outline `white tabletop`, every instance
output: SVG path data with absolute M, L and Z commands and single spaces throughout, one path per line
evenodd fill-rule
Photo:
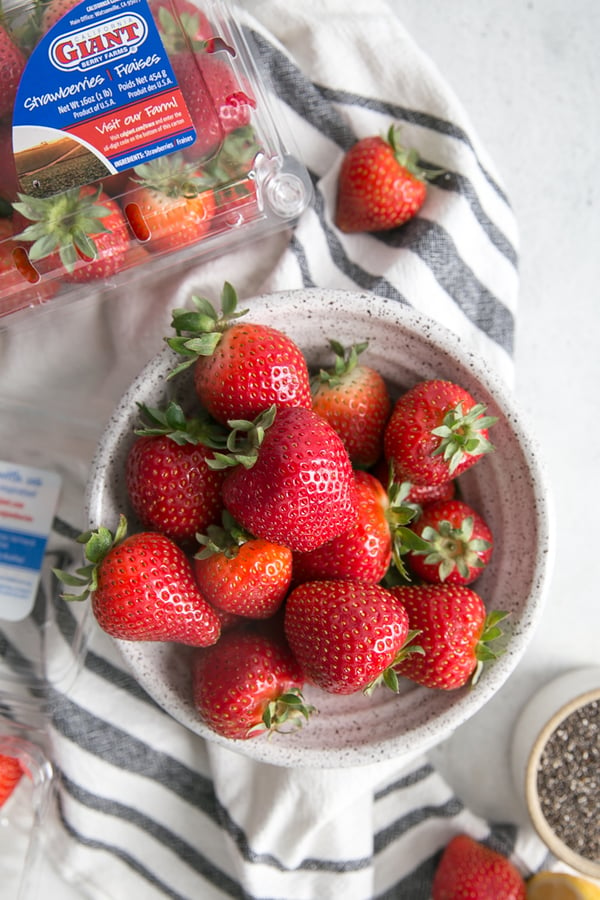
M 556 510 L 556 561 L 544 617 L 522 661 L 496 698 L 462 727 L 434 753 L 437 764 L 465 802 L 476 812 L 499 821 L 519 821 L 524 812 L 508 771 L 511 733 L 519 711 L 535 688 L 565 670 L 598 663 L 600 614 L 593 573 L 596 504 L 599 490 L 600 426 L 597 414 L 600 377 L 600 256 L 600 196 L 596 171 L 600 121 L 597 93 L 600 75 L 597 41 L 600 31 L 600 6 L 591 0 L 576 0 L 568 5 L 558 0 L 527 4 L 518 0 L 466 0 L 449 4 L 443 0 L 389 0 L 390 5 L 460 99 L 479 137 L 500 172 L 517 217 L 520 233 L 521 296 L 517 320 L 516 395 L 541 445 Z

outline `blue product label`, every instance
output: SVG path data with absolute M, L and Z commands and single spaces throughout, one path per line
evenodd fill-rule
M 35 47 L 22 76 L 13 112 L 13 140 L 15 163 L 22 191 L 35 196 L 46 196 L 88 183 L 193 144 L 196 139 L 196 131 L 158 30 L 146 0 L 84 0 L 59 20 Z
M 15 621 L 25 618 L 33 607 L 47 540 L 59 495 L 61 480 L 56 473 L 25 466 L 0 461 L 0 619 Z

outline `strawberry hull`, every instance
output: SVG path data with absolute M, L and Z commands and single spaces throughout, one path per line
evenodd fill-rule
M 49 4 L 42 18 L 29 0 L 4 11 L 5 30 L 0 31 L 0 69 L 7 108 L 0 112 L 0 216 L 12 230 L 10 241 L 0 229 L 0 328 L 80 300 L 90 283 L 99 292 L 118 290 L 138 275 L 211 258 L 288 226 L 307 208 L 313 194 L 310 179 L 273 107 L 273 91 L 259 73 L 251 49 L 227 0 L 168 3 L 131 0 L 127 12 L 117 17 L 90 0 Z M 91 188 L 111 197 L 119 209 L 120 224 L 107 224 L 102 243 L 81 219 L 83 234 L 57 232 L 39 227 L 40 219 L 61 224 L 60 196 Z M 167 159 L 194 170 L 194 178 L 168 185 L 148 202 L 143 188 L 150 167 Z M 107 267 L 104 246 L 114 235 L 126 243 L 122 253 Z M 34 201 L 53 207 L 46 217 L 31 206 Z M 168 215 L 157 214 L 168 203 Z

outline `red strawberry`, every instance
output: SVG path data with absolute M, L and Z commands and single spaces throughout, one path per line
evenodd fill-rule
M 381 483 L 367 472 L 356 471 L 354 475 L 357 498 L 356 504 L 357 518 L 350 528 L 338 537 L 309 552 L 294 553 L 293 575 L 295 583 L 317 580 L 352 580 L 375 584 L 381 581 L 388 569 L 392 558 L 392 536 L 386 511 L 389 507 L 388 497 Z
M 410 628 L 419 632 L 418 642 L 424 651 L 423 655 L 412 655 L 401 661 L 396 667 L 397 673 L 427 687 L 447 690 L 461 687 L 469 681 L 476 682 L 485 661 L 499 656 L 487 644 L 502 635 L 498 623 L 508 614 L 495 611 L 486 616 L 486 610 L 482 600 L 472 589 L 461 585 L 435 585 L 403 586 L 391 587 L 390 591 L 408 613 Z
M 397 400 L 385 432 L 384 450 L 387 461 L 393 464 L 395 479 L 421 485 L 440 484 L 458 476 L 493 449 L 488 439 L 488 429 L 498 420 L 484 415 L 485 407 L 475 401 L 468 391 L 451 381 L 434 379 L 421 381 L 408 390 Z
M 368 346 L 367 342 L 355 345 L 346 351 L 339 342 L 332 340 L 330 345 L 335 354 L 335 366 L 326 370 L 322 369 L 312 383 L 312 399 L 313 409 L 327 420 L 341 437 L 354 466 L 364 468 L 372 466 L 379 458 L 383 449 L 383 435 L 391 410 L 391 402 L 384 379 L 376 370 L 359 362 L 359 356 Z
M 196 4 L 187 0 L 150 0 L 150 8 L 156 21 L 164 44 L 170 53 L 176 46 L 184 46 L 186 41 L 197 42 L 202 42 L 211 38 L 213 34 L 209 20 Z
M 256 103 L 248 86 L 240 82 L 227 60 L 217 53 L 203 51 L 198 53 L 192 52 L 188 47 L 171 54 L 170 61 L 176 78 L 182 92 L 196 132 L 196 141 L 186 152 L 187 157 L 199 161 L 212 155 L 222 143 L 227 134 L 250 123 L 252 109 Z
M 484 519 L 466 503 L 455 499 L 448 501 L 440 501 L 426 505 L 419 519 L 410 527 L 428 544 L 427 548 L 409 551 L 407 560 L 412 572 L 428 582 L 444 582 L 450 584 L 470 584 L 480 575 L 491 558 L 493 546 L 493 536 Z
M 0 94 L 0 118 L 12 113 L 18 87 L 25 64 L 25 56 L 13 41 L 8 30 L 0 23 L 0 83 L 2 87 Z
M 114 638 L 133 641 L 171 641 L 194 646 L 207 646 L 217 641 L 220 634 L 219 618 L 199 592 L 190 562 L 181 548 L 163 534 L 143 532 L 126 537 L 126 522 L 122 515 L 115 535 L 104 527 L 80 536 L 79 541 L 85 544 L 85 555 L 89 563 L 72 574 L 54 569 L 58 578 L 66 585 L 83 589 L 79 595 L 65 594 L 64 599 L 83 599 L 91 593 L 93 614 L 101 628 Z
M 328 423 L 311 410 L 301 407 L 271 408 L 254 423 L 237 421 L 229 445 L 235 448 L 239 441 L 238 434 L 246 433 L 246 445 L 228 455 L 215 454 L 217 465 L 232 466 L 223 484 L 223 501 L 231 514 L 250 534 L 287 546 L 293 551 L 311 550 L 347 530 L 356 517 L 356 495 L 352 466 L 341 440 Z
M 56 266 L 62 264 L 66 271 L 62 275 L 64 281 L 81 282 L 109 277 L 120 271 L 124 264 L 130 241 L 127 225 L 119 205 L 98 187 L 87 185 L 80 188 L 75 188 L 47 198 L 36 198 L 21 193 L 14 208 L 26 221 L 24 229 L 18 236 L 21 241 L 32 242 L 27 254 L 34 264 L 43 259 L 56 260 Z
M 227 135 L 218 154 L 207 162 L 202 164 L 203 179 L 207 186 L 213 186 L 216 209 L 212 224 L 212 231 L 228 230 L 232 227 L 253 219 L 260 215 L 259 200 L 253 169 L 256 157 L 262 151 L 255 132 L 251 125 L 236 129 Z
M 198 163 L 215 152 L 223 141 L 225 133 L 199 65 L 200 54 L 193 53 L 188 46 L 170 55 L 170 60 L 176 80 L 183 94 L 184 100 L 196 132 L 196 139 L 186 153 L 186 157 Z
M 67 13 L 75 7 L 80 0 L 51 0 L 44 5 L 41 21 L 41 33 L 45 34 Z
M 383 682 L 397 690 L 396 664 L 408 651 L 407 643 L 414 637 L 409 631 L 408 615 L 388 590 L 378 585 L 370 585 L 358 582 L 333 580 L 306 582 L 294 588 L 286 601 L 284 621 L 285 632 L 292 651 L 304 669 L 308 680 L 329 693 L 350 694 L 359 691 L 369 692 L 378 684 Z
M 153 251 L 164 252 L 196 243 L 204 237 L 210 229 L 215 207 L 213 191 L 207 187 L 197 166 L 186 162 L 182 154 L 177 153 L 159 157 L 134 169 L 135 174 L 130 180 L 130 187 L 125 196 L 125 214 L 135 236 Z
M 193 702 L 201 717 L 212 730 L 228 738 L 244 740 L 266 733 L 290 729 L 307 720 L 313 710 L 305 704 L 301 691 L 304 681 L 303 671 L 282 638 L 277 638 L 272 630 L 268 632 L 254 629 L 235 629 L 224 634 L 215 646 L 195 652 L 192 667 L 192 682 Z
M 264 325 L 231 321 L 245 314 L 236 310 L 237 297 L 232 285 L 225 283 L 222 294 L 222 313 L 220 317 L 208 299 L 192 296 L 196 310 L 174 310 L 172 324 L 178 335 L 166 342 L 183 357 L 183 362 L 174 370 L 174 374 L 194 364 L 194 380 L 196 392 L 202 405 L 214 419 L 224 424 L 232 420 L 252 420 L 274 403 L 279 408 L 290 406 L 311 407 L 310 382 L 306 361 L 299 347 L 281 331 Z
M 446 847 L 436 870 L 432 886 L 432 900 L 526 900 L 526 885 L 522 876 L 509 859 L 465 834 L 459 834 L 452 838 Z
M 252 110 L 257 105 L 248 82 L 241 83 L 226 59 L 218 54 L 209 52 L 201 55 L 198 59 L 199 67 L 217 112 L 223 131 L 227 134 L 250 123 Z
M 223 506 L 221 496 L 224 472 L 209 468 L 206 461 L 213 453 L 212 447 L 222 445 L 218 433 L 208 422 L 197 419 L 186 419 L 181 408 L 172 401 L 164 411 L 141 406 L 145 426 L 137 431 L 138 437 L 129 450 L 126 463 L 126 485 L 132 506 L 143 526 L 158 531 L 191 550 L 196 534 L 219 522 Z
M 450 500 L 454 498 L 456 494 L 456 484 L 454 480 L 450 480 L 440 484 L 428 485 L 417 485 L 408 483 L 406 497 L 406 501 L 421 506 L 440 500 Z M 389 488 L 391 483 L 401 484 L 403 482 L 397 482 L 393 476 L 390 479 L 390 465 L 383 457 L 372 470 L 373 475 L 381 482 L 383 486 Z
M 287 547 L 258 538 L 254 538 L 238 526 L 229 515 L 223 514 L 224 527 L 215 526 L 208 528 L 206 535 L 198 535 L 198 541 L 204 546 L 195 556 L 193 563 L 197 583 L 203 595 L 214 606 L 231 613 L 256 619 L 269 618 L 279 609 L 289 588 L 292 572 L 292 553 Z
M 0 195 L 5 203 L 12 204 L 17 198 L 17 194 L 19 190 L 19 183 L 14 160 L 12 132 L 12 122 L 9 120 L 0 121 Z M 11 210 L 7 212 L 10 214 Z
M 0 316 L 46 302 L 56 294 L 60 286 L 59 281 L 43 277 L 43 270 L 46 264 L 44 260 L 37 264 L 37 268 L 32 265 L 25 250 L 18 241 L 13 240 L 13 227 L 10 219 L 0 219 Z
M 0 809 L 11 795 L 19 782 L 23 774 L 23 770 L 20 761 L 14 757 L 0 753 Z
M 344 156 L 339 176 L 335 221 L 340 230 L 347 233 L 360 232 L 386 231 L 401 225 L 416 215 L 426 199 L 427 190 L 426 180 L 440 174 L 437 170 L 427 170 L 419 165 L 418 155 L 414 149 L 406 149 L 399 143 L 399 129 L 391 125 L 386 137 L 372 136 L 357 141 Z
M 451 480 L 438 485 L 419 485 L 411 484 L 406 499 L 410 502 L 423 506 L 439 500 L 449 500 L 453 499 L 456 493 L 456 484 L 454 480 Z

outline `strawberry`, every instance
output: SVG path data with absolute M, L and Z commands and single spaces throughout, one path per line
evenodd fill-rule
M 199 418 L 187 419 L 178 403 L 171 402 L 165 410 L 141 407 L 143 426 L 137 430 L 138 437 L 129 450 L 126 462 L 126 486 L 132 506 L 143 526 L 160 532 L 188 549 L 192 549 L 196 534 L 219 522 L 222 510 L 221 489 L 225 472 L 209 468 L 206 460 L 212 456 L 212 447 L 222 445 L 218 431 L 207 421 Z
M 527 894 L 525 881 L 517 869 L 508 858 L 466 834 L 458 834 L 451 839 L 445 848 L 435 872 L 432 887 L 432 900 L 525 900 Z
M 263 619 L 274 615 L 281 605 L 288 591 L 292 574 L 292 553 L 287 547 L 258 538 L 254 538 L 237 525 L 230 515 L 224 513 L 222 526 L 208 527 L 206 535 L 196 535 L 203 548 L 195 554 L 193 565 L 197 583 L 203 595 L 214 606 L 231 613 L 256 619 Z
M 503 634 L 497 624 L 508 614 L 494 610 L 487 615 L 482 599 L 471 588 L 461 585 L 439 585 L 395 586 L 389 590 L 408 613 L 410 628 L 419 632 L 419 645 L 425 650 L 423 655 L 410 655 L 396 666 L 397 673 L 427 687 L 448 690 L 460 687 L 470 681 L 473 685 L 478 679 L 485 661 L 496 658 L 499 654 L 491 649 L 488 644 Z
M 62 17 L 76 6 L 79 0 L 50 0 L 50 2 L 44 3 L 41 21 L 41 33 L 44 34 L 50 30 Z
M 43 278 L 44 260 L 38 265 L 38 269 L 32 265 L 25 250 L 17 241 L 13 240 L 13 225 L 10 219 L 0 219 L 0 316 L 46 302 L 56 294 L 60 286 L 59 282 L 50 278 Z
M 85 555 L 89 564 L 71 573 L 54 570 L 57 577 L 66 585 L 83 589 L 80 594 L 63 594 L 66 600 L 82 600 L 91 595 L 93 613 L 100 627 L 114 638 L 131 641 L 171 641 L 194 646 L 206 646 L 216 642 L 220 634 L 219 618 L 200 593 L 195 581 L 191 564 L 182 549 L 164 535 L 152 532 L 142 532 L 126 537 L 127 523 L 122 515 L 114 534 L 105 527 L 80 535 L 79 542 L 85 544 Z
M 236 322 L 246 311 L 237 311 L 237 295 L 232 286 L 226 282 L 221 295 L 222 312 L 220 317 L 208 299 L 192 296 L 195 310 L 174 310 L 172 323 L 178 337 L 167 339 L 167 344 L 184 358 L 174 371 L 173 375 L 193 364 L 195 389 L 201 404 L 217 422 L 225 424 L 231 420 L 252 420 L 274 403 L 279 408 L 290 406 L 311 407 L 310 382 L 306 361 L 299 347 L 281 331 L 265 325 Z
M 440 484 L 455 478 L 494 449 L 488 438 L 488 429 L 496 422 L 496 418 L 484 415 L 485 407 L 475 401 L 468 391 L 448 380 L 431 379 L 419 382 L 400 396 L 395 405 L 384 435 L 384 451 L 387 461 L 392 464 L 395 479 L 421 485 Z
M 227 134 L 250 123 L 252 110 L 257 105 L 249 85 L 240 81 L 224 55 L 224 46 L 217 40 L 203 45 L 200 52 L 195 52 L 187 45 L 170 54 L 170 61 L 196 131 L 196 141 L 187 151 L 185 155 L 198 161 L 208 158 L 216 152 Z
M 408 651 L 408 645 L 414 635 L 409 632 L 408 615 L 388 590 L 380 586 L 351 581 L 330 580 L 307 582 L 295 587 L 289 595 L 285 605 L 284 629 L 292 651 L 304 669 L 308 680 L 329 693 L 349 694 L 361 691 L 370 693 L 377 684 L 384 683 L 396 691 L 398 687 L 395 667 Z
M 150 0 L 149 5 L 154 18 L 157 23 L 163 42 L 168 51 L 172 52 L 178 47 L 186 46 L 186 42 L 204 42 L 213 36 L 212 28 L 206 15 L 191 0 Z
M 206 185 L 213 187 L 216 209 L 212 224 L 212 231 L 227 229 L 258 217 L 260 212 L 256 180 L 253 169 L 256 158 L 261 150 L 256 133 L 250 125 L 234 130 L 226 137 L 217 155 L 202 165 L 203 180 Z
M 196 138 L 192 146 L 188 148 L 186 156 L 190 161 L 198 163 L 214 154 L 223 141 L 225 133 L 200 68 L 199 61 L 203 54 L 192 52 L 188 46 L 169 55 L 174 75 L 181 90 L 196 133 Z
M 12 213 L 12 203 L 16 200 L 19 189 L 19 183 L 14 159 L 12 133 L 12 122 L 6 120 L 0 122 L 0 196 L 3 200 L 5 204 L 8 204 L 7 211 L 8 216 Z
M 130 182 L 131 188 L 126 195 L 125 215 L 136 237 L 147 245 L 152 251 L 163 252 L 196 243 L 204 237 L 209 230 L 215 209 L 215 203 L 212 189 L 207 189 L 195 164 L 187 163 L 182 154 L 176 153 L 159 157 L 152 161 L 136 167 Z
M 454 499 L 449 501 L 444 500 L 428 504 L 418 519 L 411 527 L 427 544 L 426 548 L 413 550 L 408 553 L 407 561 L 412 572 L 428 582 L 444 582 L 450 584 L 470 584 L 480 575 L 491 558 L 493 546 L 493 536 L 487 524 L 481 516 L 467 504 L 459 500 Z
M 419 485 L 411 484 L 408 491 L 407 498 L 408 501 L 422 506 L 426 506 L 430 503 L 440 500 L 450 500 L 454 498 L 456 494 L 456 482 L 452 479 L 441 484 L 431 485 Z
M 11 795 L 19 782 L 23 774 L 23 770 L 20 761 L 15 757 L 0 753 L 0 809 Z
M 123 266 L 130 242 L 127 226 L 119 205 L 102 191 L 101 186 L 87 186 L 71 189 L 51 197 L 37 198 L 19 193 L 19 201 L 14 204 L 15 211 L 29 221 L 17 238 L 32 243 L 27 253 L 34 264 L 43 259 L 54 260 L 64 266 L 63 281 L 82 282 L 109 277 L 120 271 Z
M 231 739 L 245 740 L 267 733 L 289 730 L 302 724 L 313 713 L 313 708 L 306 704 L 301 692 L 304 682 L 304 673 L 283 638 L 276 635 L 273 629 L 266 631 L 251 628 L 228 630 L 214 646 L 195 652 L 192 664 L 192 692 L 194 704 L 199 714 L 209 727 L 217 733 Z
M 277 409 L 273 406 L 254 422 L 236 421 L 229 444 L 232 449 L 229 455 L 216 453 L 214 465 L 230 467 L 223 485 L 222 494 L 225 506 L 234 518 L 251 534 L 287 546 L 293 551 L 311 550 L 347 530 L 356 517 L 356 495 L 352 466 L 341 440 L 328 423 L 311 410 L 303 407 L 286 407 Z
M 350 350 L 345 350 L 339 342 L 331 340 L 330 345 L 335 355 L 335 363 L 331 369 L 322 369 L 312 382 L 312 403 L 314 411 L 327 420 L 341 437 L 355 467 L 368 468 L 377 462 L 383 450 L 383 435 L 391 410 L 391 402 L 384 379 L 376 370 L 359 362 L 359 355 L 368 347 L 368 342 L 351 346 Z
M 198 66 L 216 109 L 223 132 L 227 134 L 236 129 L 249 125 L 251 119 L 252 111 L 257 105 L 248 82 L 241 83 L 236 74 L 223 56 L 218 53 L 207 52 L 197 57 Z
M 440 484 L 428 485 L 419 485 L 407 483 L 406 500 L 419 506 L 424 506 L 431 502 L 439 500 L 452 500 L 456 494 L 456 483 L 453 479 Z M 393 474 L 393 465 L 390 473 L 390 465 L 383 456 L 372 469 L 372 473 L 383 485 L 389 489 L 391 483 L 402 484 L 402 482 L 397 482 Z
M 295 583 L 306 581 L 343 579 L 375 584 L 381 581 L 388 569 L 392 558 L 392 536 L 386 512 L 389 506 L 388 497 L 381 483 L 371 475 L 362 471 L 355 471 L 354 477 L 357 499 L 356 503 L 357 517 L 349 529 L 339 536 L 309 552 L 298 552 L 293 555 L 293 577 Z
M 10 33 L 4 25 L 0 23 L 0 83 L 3 89 L 0 93 L 0 118 L 12 113 L 13 108 L 19 84 L 25 65 L 25 58 L 22 52 L 12 39 Z
M 335 219 L 337 227 L 344 233 L 385 231 L 399 226 L 415 216 L 425 201 L 427 192 L 426 180 L 441 173 L 436 170 L 427 170 L 419 165 L 418 155 L 414 149 L 407 149 L 400 144 L 398 127 L 391 125 L 385 139 L 379 136 L 370 136 L 357 141 L 346 153 L 343 159 L 338 181 L 338 192 Z

